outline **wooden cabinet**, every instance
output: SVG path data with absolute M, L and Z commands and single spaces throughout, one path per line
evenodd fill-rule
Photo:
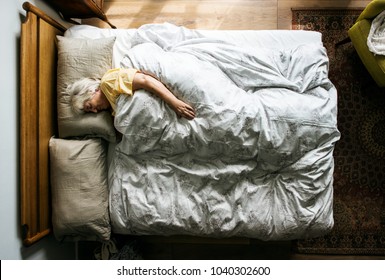
M 109 22 L 106 15 L 103 10 L 103 0 L 44 0 L 48 3 L 57 11 L 63 19 L 72 23 L 79 24 L 72 19 L 82 19 L 96 17 L 108 23 L 112 28 L 117 28 Z

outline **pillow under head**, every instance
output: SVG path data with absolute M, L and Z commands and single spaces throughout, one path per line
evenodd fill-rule
M 75 81 L 85 77 L 94 78 L 101 78 L 107 70 L 112 69 L 112 53 L 115 37 L 95 39 L 90 39 L 70 38 L 61 36 L 57 36 L 58 52 L 57 81 L 57 88 L 58 96 L 57 100 L 58 122 L 59 137 L 63 138 L 88 136 L 93 137 L 101 137 L 111 142 L 115 142 L 116 136 L 112 117 L 110 112 L 104 111 L 96 114 L 92 113 L 87 113 L 83 115 L 76 115 L 72 110 L 70 104 L 70 97 L 66 92 L 66 88 Z

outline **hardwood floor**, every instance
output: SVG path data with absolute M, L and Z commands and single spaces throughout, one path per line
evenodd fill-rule
M 323 8 L 364 7 L 371 1 L 369 0 L 249 0 L 181 0 L 167 1 L 145 0 L 140 1 L 126 0 L 104 0 L 104 11 L 111 22 L 119 28 L 135 28 L 147 23 L 161 23 L 166 21 L 191 28 L 206 29 L 255 29 L 260 30 L 291 29 L 291 8 Z M 143 255 L 145 259 L 236 259 L 350 259 L 385 259 L 385 256 L 313 255 L 303 255 L 294 253 L 292 242 L 263 242 L 241 239 L 227 243 L 223 239 L 220 243 L 212 240 L 199 240 L 195 241 L 171 238 L 141 237 L 140 241 L 142 245 Z M 109 27 L 107 24 L 97 19 L 89 19 L 82 22 L 101 27 Z
M 298 7 L 317 8 L 324 7 L 332 8 L 339 7 L 365 7 L 371 0 L 277 0 L 172 0 L 174 1 L 156 0 L 105 0 L 103 9 L 111 22 L 119 28 L 136 28 L 146 23 L 161 23 L 166 21 L 191 28 L 210 29 L 256 29 L 258 30 L 291 29 L 291 8 Z M 89 19 L 82 22 L 102 27 L 108 27 L 108 25 L 98 19 Z

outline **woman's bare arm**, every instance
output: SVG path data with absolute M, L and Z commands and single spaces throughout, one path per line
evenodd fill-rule
M 140 89 L 144 89 L 156 95 L 162 99 L 175 111 L 178 116 L 191 120 L 195 117 L 195 110 L 189 105 L 181 100 L 177 98 L 169 91 L 165 85 L 155 78 L 145 73 L 137 72 L 134 77 L 133 82 L 133 91 Z

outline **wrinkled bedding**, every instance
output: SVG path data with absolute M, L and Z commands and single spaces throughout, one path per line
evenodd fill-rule
M 337 126 L 337 100 L 335 88 L 328 78 L 328 59 L 324 48 L 320 43 L 302 45 L 292 49 L 274 50 L 263 48 L 250 49 L 224 41 L 207 38 L 198 32 L 169 24 L 154 24 L 140 27 L 133 37 L 132 45 L 121 62 L 121 67 L 134 67 L 157 77 L 179 98 L 192 105 L 196 111 L 196 118 L 191 121 L 178 117 L 162 100 L 143 90 L 136 91 L 133 97 L 121 96 L 118 100 L 114 126 L 122 135 L 122 140 L 116 146 L 109 171 L 110 199 L 110 214 L 113 231 L 120 234 L 187 235 L 220 237 L 239 236 L 257 238 L 263 240 L 289 240 L 323 235 L 333 227 L 333 146 L 340 136 Z

